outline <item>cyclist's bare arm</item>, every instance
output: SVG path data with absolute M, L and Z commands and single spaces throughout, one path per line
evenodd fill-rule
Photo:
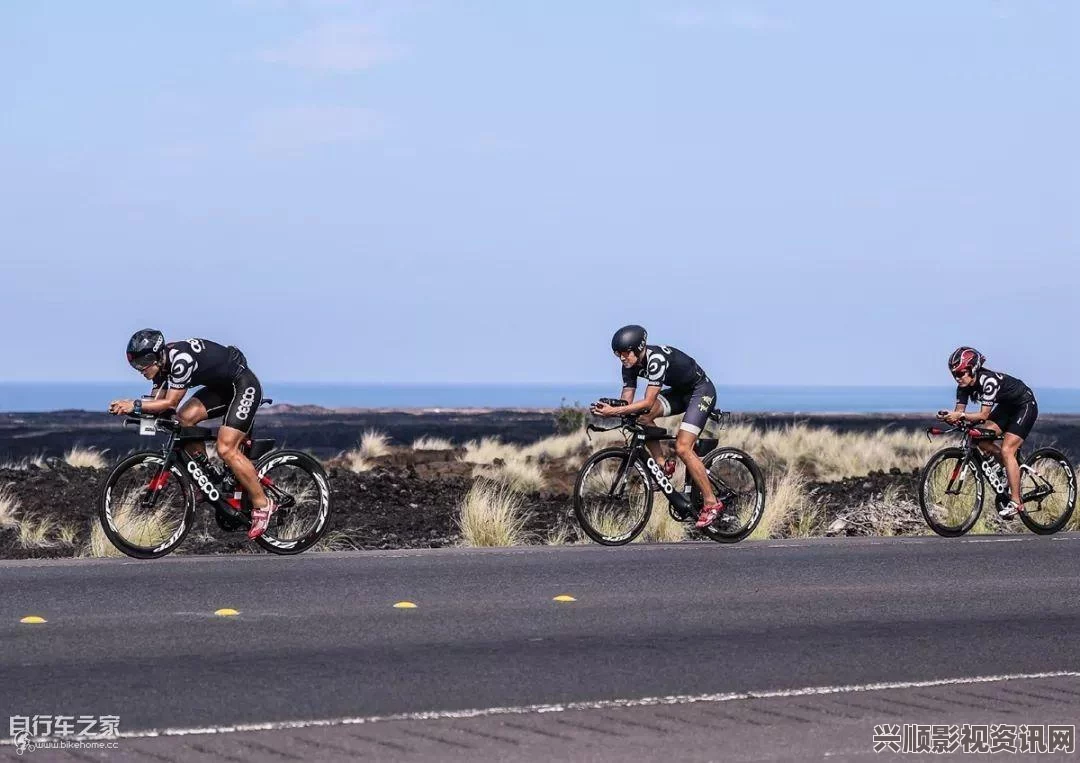
M 159 414 L 177 408 L 188 390 L 184 389 L 170 389 L 157 399 L 142 402 L 141 409 L 143 413 L 152 414 Z M 109 405 L 109 412 L 118 415 L 126 415 L 134 412 L 134 400 L 116 400 Z
M 963 419 L 973 424 L 982 424 L 988 420 L 993 407 L 990 405 L 983 405 L 978 412 L 968 414 L 963 412 L 965 407 L 958 405 L 957 408 L 960 414 L 957 420 Z
M 597 404 L 593 409 L 596 415 L 605 417 L 639 415 L 651 409 L 660 391 L 660 386 L 648 386 L 642 400 L 633 403 L 635 389 L 631 387 L 625 387 L 622 392 L 621 399 L 627 402 L 626 406 L 615 407 L 602 403 Z
M 645 394 L 641 400 L 636 402 L 631 402 L 626 406 L 617 409 L 619 415 L 637 415 L 648 412 L 653 406 L 660 392 L 661 387 L 658 385 L 651 385 L 646 388 Z M 623 390 L 624 400 L 628 388 Z M 633 390 L 630 390 L 631 396 L 631 401 L 633 400 Z
M 173 409 L 177 409 L 187 392 L 187 389 L 176 389 L 168 388 L 163 395 L 154 400 L 144 402 L 142 408 L 145 413 L 154 414 L 163 413 Z

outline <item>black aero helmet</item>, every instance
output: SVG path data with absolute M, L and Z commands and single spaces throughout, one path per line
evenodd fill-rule
M 969 372 L 973 375 L 977 374 L 984 364 L 986 359 L 984 355 L 974 348 L 965 346 L 962 346 L 953 351 L 949 358 L 948 363 L 950 372 L 955 375 Z
M 640 354 L 645 349 L 647 340 L 647 332 L 641 325 L 628 325 L 621 328 L 613 335 L 611 344 L 612 350 L 616 354 L 620 352 L 633 351 Z
M 126 353 L 127 359 L 130 365 L 137 370 L 141 371 L 153 364 L 159 362 L 159 352 L 164 345 L 164 337 L 161 331 L 151 329 L 143 329 L 134 333 L 128 343 Z

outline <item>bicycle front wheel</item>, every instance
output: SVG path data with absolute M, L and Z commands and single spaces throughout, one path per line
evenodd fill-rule
M 1052 534 L 1062 529 L 1068 522 L 1075 508 L 1076 492 L 1076 481 L 1074 472 L 1066 456 L 1055 448 L 1040 448 L 1027 458 L 1021 472 L 1021 493 L 1025 510 L 1018 516 L 1028 529 L 1037 534 Z
M 712 451 L 702 458 L 712 487 L 717 499 L 724 503 L 725 509 L 713 523 L 701 531 L 714 541 L 725 543 L 738 542 L 751 534 L 762 517 L 766 498 L 765 482 L 760 469 L 749 454 L 735 448 L 721 447 Z M 695 485 L 694 491 L 695 505 L 700 507 L 702 499 Z
M 256 541 L 264 549 L 274 554 L 289 555 L 301 553 L 317 543 L 327 530 L 330 513 L 331 494 L 327 476 L 321 464 L 308 454 L 299 451 L 279 450 L 270 453 L 257 461 L 256 469 L 267 495 L 279 507 L 272 516 L 269 527 Z
M 652 506 L 652 496 L 648 478 L 641 460 L 637 459 L 630 465 L 632 452 L 624 448 L 609 448 L 595 453 L 583 466 L 576 481 L 573 498 L 574 513 L 584 533 L 595 542 L 605 545 L 615 546 L 629 543 L 643 531 L 650 517 Z
M 921 509 L 928 526 L 937 534 L 946 537 L 958 537 L 968 532 L 978 519 L 983 503 L 983 483 L 973 461 L 967 457 L 963 448 L 951 447 L 937 452 L 932 456 L 923 469 L 919 485 L 919 496 Z
M 169 470 L 163 470 L 165 460 L 159 452 L 135 453 L 119 463 L 108 476 L 99 497 L 99 520 L 106 537 L 120 551 L 133 558 L 148 559 L 165 556 L 179 546 L 194 522 L 195 500 L 193 487 L 177 464 L 173 463 Z

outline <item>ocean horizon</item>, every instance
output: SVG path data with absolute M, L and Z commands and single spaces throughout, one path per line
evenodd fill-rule
M 600 397 L 618 395 L 618 384 L 515 384 L 511 383 L 449 384 L 265 382 L 264 395 L 279 403 L 337 408 L 385 409 L 480 408 L 553 408 L 562 404 L 585 405 Z M 945 384 L 937 387 L 901 386 L 864 387 L 846 386 L 717 385 L 718 408 L 737 412 L 820 413 L 930 413 L 953 405 L 955 387 Z M 104 410 L 112 399 L 133 397 L 146 392 L 146 386 L 127 382 L 0 382 L 0 412 L 45 412 L 63 410 Z M 1043 388 L 1036 391 L 1041 413 L 1080 414 L 1080 389 Z

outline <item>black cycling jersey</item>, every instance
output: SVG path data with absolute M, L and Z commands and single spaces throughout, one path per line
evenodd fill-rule
M 226 347 L 210 340 L 195 338 L 166 344 L 167 363 L 152 383 L 156 389 L 165 384 L 172 389 L 185 389 L 196 386 L 214 386 L 231 385 L 234 379 L 246 367 L 246 359 L 237 348 L 230 346 Z
M 708 378 L 694 359 L 685 353 L 673 347 L 658 345 L 648 345 L 642 358 L 636 366 L 622 369 L 624 387 L 636 389 L 638 376 L 647 379 L 648 386 L 668 386 L 679 391 L 691 391 L 703 379 Z
M 992 371 L 984 367 L 978 373 L 973 384 L 969 387 L 957 387 L 957 403 L 966 406 L 970 400 L 983 405 L 1022 406 L 1035 400 L 1033 391 L 1021 380 L 1006 374 Z

